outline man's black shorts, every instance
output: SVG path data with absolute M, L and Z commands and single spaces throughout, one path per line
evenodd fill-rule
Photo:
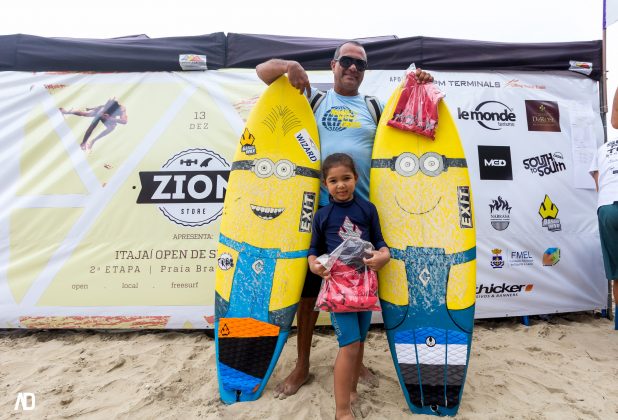
M 303 298 L 317 298 L 321 285 L 322 281 L 321 277 L 313 273 L 307 268 L 307 273 L 304 284 L 301 296 Z

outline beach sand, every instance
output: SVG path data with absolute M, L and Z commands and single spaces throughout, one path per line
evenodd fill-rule
M 337 349 L 336 339 L 330 329 L 322 328 L 315 333 L 311 358 L 313 379 L 294 396 L 281 400 L 273 398 L 273 388 L 292 369 L 296 355 L 295 333 L 291 335 L 263 396 L 258 401 L 227 406 L 219 401 L 216 373 L 214 341 L 202 331 L 121 332 L 60 330 L 28 331 L 4 330 L 0 332 L 0 418 L 175 419 L 330 419 L 334 418 L 333 364 Z M 457 419 L 618 419 L 618 332 L 613 329 L 613 322 L 588 313 L 553 315 L 545 320 L 533 317 L 530 327 L 518 323 L 518 318 L 476 321 L 469 371 Z M 367 419 L 390 419 L 413 418 L 408 409 L 398 383 L 384 332 L 379 327 L 372 327 L 366 345 L 365 362 L 379 377 L 379 387 L 360 386 L 361 414 Z M 32 411 L 13 410 L 19 392 L 34 393 L 36 406 Z M 430 416 L 413 416 L 419 419 Z

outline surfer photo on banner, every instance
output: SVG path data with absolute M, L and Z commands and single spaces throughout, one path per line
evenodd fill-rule
M 369 200 L 369 174 L 373 144 L 382 104 L 375 98 L 363 95 L 358 92 L 368 65 L 367 55 L 363 45 L 355 41 L 348 41 L 338 46 L 329 64 L 333 73 L 334 86 L 325 93 L 311 86 L 308 75 L 300 63 L 293 60 L 272 59 L 258 65 L 256 71 L 259 78 L 269 85 L 282 75 L 286 74 L 291 84 L 302 94 L 306 95 L 315 115 L 320 138 L 322 160 L 334 153 L 346 153 L 353 158 L 358 173 L 357 196 Z M 309 362 L 313 331 L 319 314 L 314 309 L 321 282 L 320 277 L 308 271 L 297 312 L 297 360 L 294 369 L 275 389 L 275 396 L 282 398 L 295 394 L 301 386 L 309 380 Z M 360 372 L 360 380 L 372 386 L 377 386 L 377 377 L 362 364 Z M 417 81 L 422 84 L 434 81 L 434 77 L 418 68 L 415 73 Z M 328 193 L 325 186 L 321 186 L 319 206 L 328 205 Z
M 352 157 L 342 153 L 336 153 L 327 157 L 322 164 L 322 177 L 329 194 L 330 202 L 316 212 L 308 258 L 309 267 L 312 273 L 321 277 L 326 282 L 333 282 L 338 274 L 334 266 L 332 273 L 318 261 L 318 257 L 324 253 L 330 254 L 348 238 L 356 237 L 369 242 L 375 247 L 370 258 L 363 259 L 363 263 L 371 270 L 376 272 L 390 261 L 390 253 L 382 234 L 377 210 L 375 206 L 365 199 L 355 196 L 354 192 L 358 178 Z M 331 319 L 340 348 L 334 364 L 334 389 L 336 408 L 335 419 L 353 419 L 352 408 L 358 400 L 357 387 L 364 350 L 364 344 L 371 321 L 371 310 L 358 312 L 330 312 Z
M 90 108 L 84 108 L 86 110 L 58 108 L 63 115 L 73 115 L 85 117 L 94 117 L 86 131 L 80 144 L 80 148 L 86 152 L 90 152 L 95 142 L 109 134 L 116 128 L 118 124 L 127 124 L 128 120 L 127 112 L 125 107 L 119 103 L 117 99 L 114 97 L 108 100 L 105 104 Z M 105 129 L 89 142 L 89 140 L 99 122 L 103 124 Z

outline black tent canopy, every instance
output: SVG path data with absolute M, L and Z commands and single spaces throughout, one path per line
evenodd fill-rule
M 179 54 L 207 55 L 208 69 L 233 68 L 251 68 L 272 57 L 297 60 L 308 70 L 327 70 L 336 47 L 345 40 L 337 39 L 228 33 L 218 32 L 199 36 L 160 38 L 137 36 L 109 39 L 48 38 L 21 34 L 0 36 L 0 71 L 97 71 L 101 72 L 180 71 Z M 420 67 L 436 70 L 499 70 L 542 71 L 569 70 L 570 61 L 590 63 L 592 67 L 591 78 L 598 81 L 601 77 L 602 44 L 601 40 L 557 43 L 506 43 L 426 37 L 397 38 L 392 36 L 359 39 L 368 52 L 370 69 L 404 69 L 413 62 Z

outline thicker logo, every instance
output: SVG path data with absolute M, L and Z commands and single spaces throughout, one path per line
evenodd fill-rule
M 510 150 L 510 146 L 490 146 L 478 145 L 478 156 L 480 175 L 480 180 L 513 180 L 512 167 Z
M 475 121 L 480 125 L 486 129 L 493 130 L 500 130 L 504 127 L 514 127 L 516 120 L 516 116 L 512 108 L 501 102 L 497 101 L 486 101 L 481 103 L 472 111 L 463 111 L 458 106 L 458 119 Z

